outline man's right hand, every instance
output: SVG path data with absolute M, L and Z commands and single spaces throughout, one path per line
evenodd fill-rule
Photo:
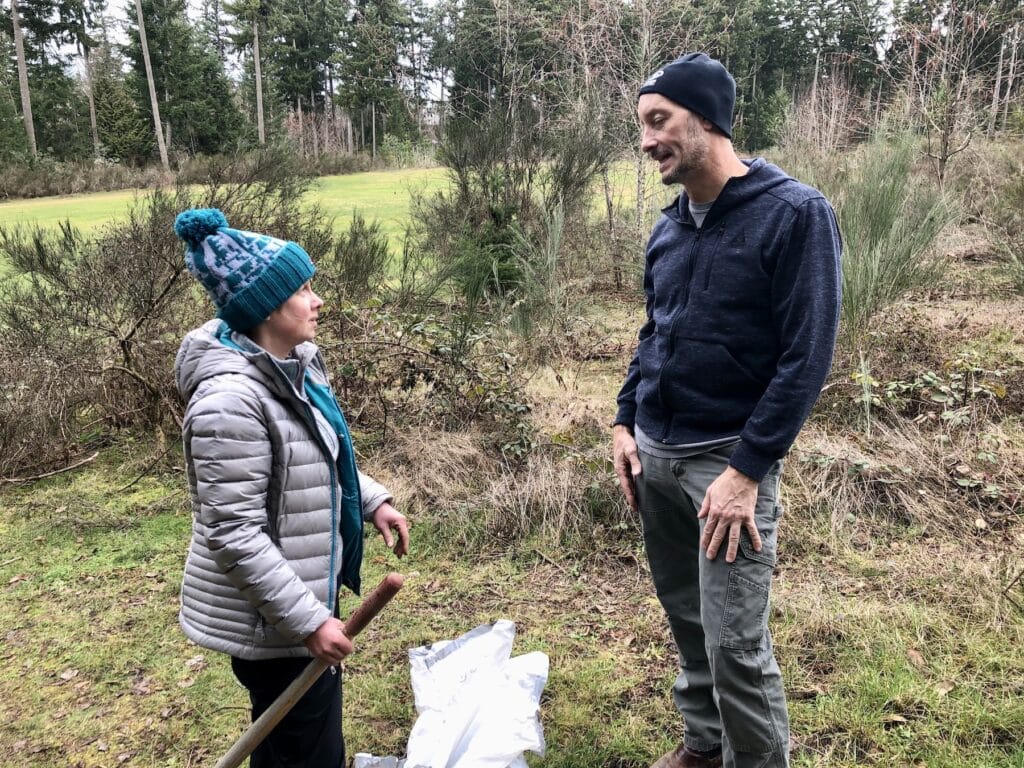
M 626 500 L 632 511 L 637 512 L 637 504 L 635 492 L 635 477 L 641 474 L 641 465 L 634 436 L 627 426 L 618 423 L 613 429 L 613 460 L 616 473 Z
M 339 665 L 342 661 L 353 649 L 352 641 L 344 634 L 344 624 L 336 618 L 332 617 L 327 620 L 315 631 L 304 640 L 304 644 L 314 657 L 331 666 Z

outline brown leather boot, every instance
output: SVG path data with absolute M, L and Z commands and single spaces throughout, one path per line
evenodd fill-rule
M 697 753 L 686 748 L 684 744 L 680 744 L 676 749 L 666 754 L 655 763 L 650 768 L 720 768 L 723 763 L 720 749 L 710 753 Z

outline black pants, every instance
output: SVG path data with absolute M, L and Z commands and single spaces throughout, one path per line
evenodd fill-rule
M 341 725 L 342 715 L 341 681 L 336 670 L 327 670 L 253 752 L 250 759 L 250 768 L 345 768 L 345 751 Z M 284 658 L 253 661 L 232 657 L 232 669 L 236 677 L 249 692 L 254 722 L 277 697 L 310 663 L 310 658 Z

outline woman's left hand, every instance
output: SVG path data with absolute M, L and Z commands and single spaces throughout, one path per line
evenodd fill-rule
M 402 558 L 409 550 L 409 524 L 405 516 L 398 512 L 390 503 L 386 502 L 378 506 L 372 515 L 372 522 L 383 538 L 387 547 L 393 551 L 397 557 Z M 398 535 L 397 543 L 392 534 L 392 529 L 396 530 Z

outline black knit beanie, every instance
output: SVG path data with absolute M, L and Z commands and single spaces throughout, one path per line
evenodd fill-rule
M 657 93 L 701 116 L 709 121 L 731 139 L 733 111 L 735 103 L 736 86 L 733 78 L 721 63 L 703 53 L 688 53 L 655 71 L 639 90 L 638 96 L 648 93 Z

